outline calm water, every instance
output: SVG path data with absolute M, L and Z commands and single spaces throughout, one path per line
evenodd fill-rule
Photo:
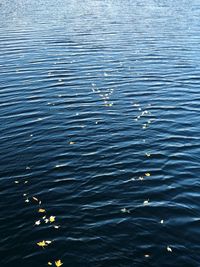
M 199 93 L 200 83 L 200 1 L 156 0 L 63 0 L 15 0 L 11 1 L 0 0 L 0 150 L 1 174 L 0 187 L 1 210 L 0 223 L 0 266 L 41 267 L 60 259 L 67 267 L 141 267 L 151 266 L 196 267 L 200 266 L 200 147 L 199 141 L 200 135 L 200 97 Z M 44 240 L 53 242 L 43 249 L 36 244 Z M 43 208 L 47 213 L 37 211 Z

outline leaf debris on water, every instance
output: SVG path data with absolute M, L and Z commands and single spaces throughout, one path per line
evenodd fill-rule
M 33 196 L 32 199 L 38 202 L 39 202 L 38 198 L 37 198 Z
M 149 198 L 147 201 L 146 199 L 143 203 L 143 205 L 148 205 L 149 203 Z
M 172 248 L 169 246 L 167 246 L 167 251 L 172 252 Z
M 40 225 L 41 223 L 41 221 L 39 220 L 35 222 L 35 225 Z
M 51 223 L 55 221 L 55 216 L 50 216 L 49 220 Z
M 124 208 L 122 208 L 121 211 L 123 213 L 130 213 L 130 211 L 128 209 Z
M 71 141 L 68 143 L 71 145 L 75 144 L 75 142 Z
M 57 260 L 56 262 L 55 260 L 55 265 L 58 267 L 64 264 L 60 261 L 62 260 Z
M 40 213 L 45 213 L 46 211 L 46 210 L 41 208 L 37 211 Z
M 145 173 L 145 177 L 146 176 L 148 177 L 152 175 L 149 173 Z

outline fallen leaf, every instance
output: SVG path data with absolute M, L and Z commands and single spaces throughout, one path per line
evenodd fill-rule
M 41 208 L 37 211 L 40 213 L 45 213 L 46 211 L 46 210 Z
M 144 256 L 145 258 L 149 258 L 151 256 L 149 254 L 145 254 Z
M 163 224 L 164 222 L 164 220 L 161 220 L 160 223 Z
M 50 216 L 49 220 L 51 223 L 55 221 L 55 216 Z
M 38 202 L 39 201 L 38 198 L 34 197 L 32 197 L 33 199 L 34 200 Z
M 143 203 L 143 205 L 148 205 L 149 204 L 149 200 L 145 200 Z
M 60 261 L 62 260 L 57 260 L 56 262 L 55 260 L 55 265 L 58 267 L 64 264 Z
M 148 177 L 152 175 L 149 173 L 145 173 L 145 177 L 146 176 Z
M 40 225 L 41 223 L 41 221 L 39 220 L 35 222 L 35 225 Z
M 52 242 L 53 241 L 48 241 L 48 240 L 44 242 L 47 244 L 51 244 Z
M 26 199 L 25 201 L 26 203 L 30 202 L 29 199 Z
M 46 242 L 44 240 L 42 241 L 37 243 L 38 246 L 43 247 L 47 246 Z
M 52 263 L 50 262 L 48 262 L 48 265 L 52 265 Z
M 25 181 L 24 184 L 27 184 L 28 182 L 29 181 Z
M 128 209 L 124 208 L 120 210 L 122 211 L 120 212 L 125 213 L 130 213 L 130 211 Z
M 49 222 L 49 219 L 46 219 L 44 220 L 46 224 L 47 223 Z
M 19 184 L 19 181 L 15 181 L 16 184 Z
M 75 144 L 75 142 L 71 141 L 68 143 L 71 145 Z
M 167 246 L 167 251 L 172 252 L 172 251 L 171 247 Z
M 54 228 L 57 229 L 61 227 L 59 225 L 55 225 Z

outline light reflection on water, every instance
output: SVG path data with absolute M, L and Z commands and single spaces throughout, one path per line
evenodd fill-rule
M 101 267 L 106 266 L 198 266 L 199 262 L 199 141 L 199 80 L 200 68 L 199 21 L 200 3 L 196 0 L 191 3 L 187 1 L 132 1 L 126 0 L 80 1 L 23 1 L 1 1 L 0 32 L 0 96 L 1 190 L 0 195 L 2 200 L 0 223 L 1 266 L 46 266 L 49 261 L 53 262 L 61 258 L 64 265 Z M 53 241 L 43 249 L 36 244 L 44 240 Z

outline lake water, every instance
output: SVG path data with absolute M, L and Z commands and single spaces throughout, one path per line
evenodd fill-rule
M 42 267 L 59 260 L 67 267 L 168 267 L 200 267 L 200 124 L 200 1 L 156 0 L 56 0 L 0 0 L 0 163 L 0 197 L 1 201 L 0 232 L 0 267 Z M 48 241 L 43 248 L 36 243 Z

